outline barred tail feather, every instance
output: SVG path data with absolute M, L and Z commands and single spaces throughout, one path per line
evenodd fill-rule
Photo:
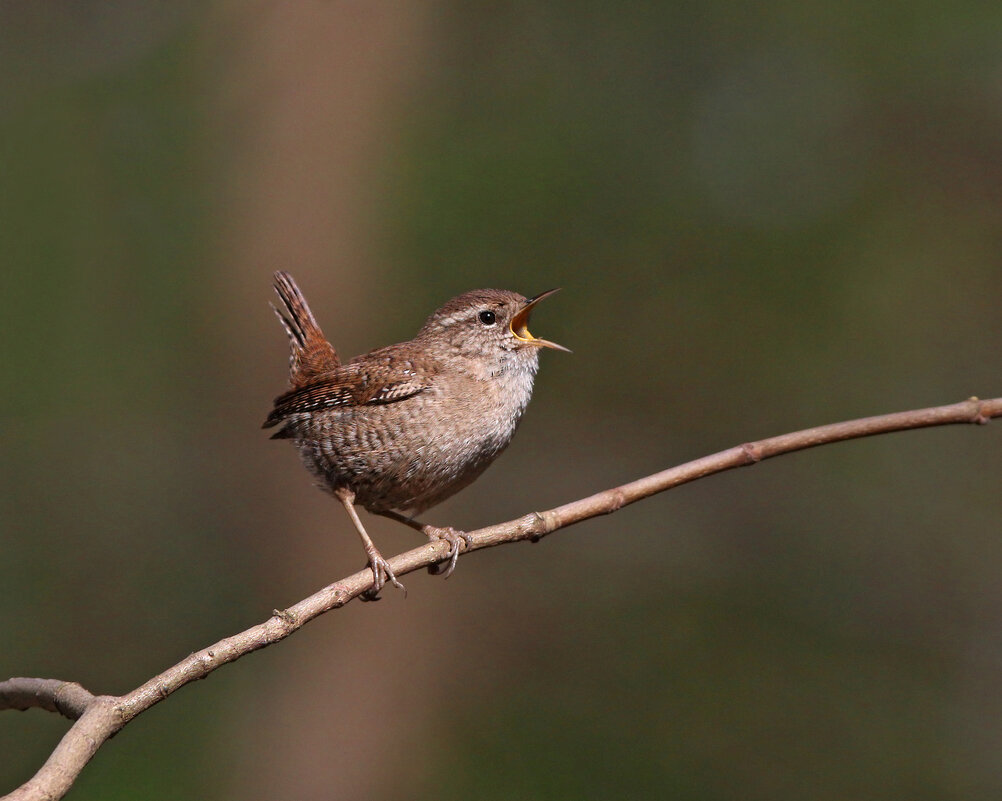
M 297 387 L 304 385 L 317 376 L 337 368 L 341 363 L 334 348 L 327 340 L 312 313 L 303 294 L 290 274 L 284 271 L 277 271 L 274 277 L 275 289 L 281 301 L 282 309 L 273 307 L 290 340 L 290 386 Z

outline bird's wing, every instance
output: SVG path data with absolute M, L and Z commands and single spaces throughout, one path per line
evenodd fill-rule
M 285 393 L 275 400 L 274 407 L 263 426 L 267 428 L 278 424 L 293 415 L 306 414 L 328 409 L 395 403 L 424 391 L 430 387 L 425 371 L 412 361 L 390 355 L 382 356 L 372 353 L 363 360 L 344 365 L 326 376 L 320 377 L 308 384 Z

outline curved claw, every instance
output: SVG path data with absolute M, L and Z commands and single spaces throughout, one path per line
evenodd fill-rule
M 464 542 L 467 547 L 472 546 L 472 537 L 465 532 L 449 527 L 440 528 L 428 525 L 423 527 L 423 531 L 430 540 L 444 540 L 450 544 L 449 559 L 448 565 L 443 571 L 438 564 L 428 569 L 434 574 L 440 574 L 447 579 L 455 569 L 460 551 L 460 541 Z
M 378 594 L 388 580 L 392 585 L 406 593 L 406 588 L 396 577 L 389 563 L 376 548 L 367 551 L 369 559 L 369 565 L 373 573 L 374 580 L 372 588 L 362 593 L 363 600 L 371 601 L 378 600 Z

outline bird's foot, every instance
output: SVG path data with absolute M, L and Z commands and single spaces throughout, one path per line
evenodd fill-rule
M 376 548 L 366 549 L 369 560 L 369 564 L 374 576 L 373 586 L 361 594 L 362 601 L 372 601 L 379 600 L 378 594 L 388 580 L 392 585 L 406 593 L 405 587 L 396 577 L 389 563 Z
M 443 570 L 440 563 L 429 567 L 429 572 L 436 575 L 440 574 L 447 579 L 455 569 L 460 551 L 460 543 L 464 542 L 468 549 L 473 543 L 472 537 L 468 533 L 449 527 L 437 527 L 425 524 L 422 528 L 423 533 L 431 540 L 444 540 L 450 544 L 449 559 L 447 567 Z

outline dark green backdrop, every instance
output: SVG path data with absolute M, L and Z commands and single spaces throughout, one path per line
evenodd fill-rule
M 301 2 L 0 4 L 0 293 L 4 391 L 0 398 L 0 674 L 74 679 L 98 693 L 124 693 L 192 651 L 252 624 L 362 565 L 356 539 L 337 504 L 315 491 L 288 445 L 270 442 L 258 426 L 285 380 L 285 340 L 267 305 L 272 270 L 292 270 L 344 355 L 410 337 L 437 303 L 475 286 L 565 290 L 536 313 L 533 331 L 572 347 L 575 354 L 546 353 L 530 411 L 510 451 L 477 483 L 427 519 L 470 528 L 564 502 L 741 441 L 841 419 L 1002 393 L 1002 6 L 982 3 L 379 3 Z M 217 672 L 137 719 L 86 768 L 71 798 L 368 799 L 979 799 L 1002 794 L 1002 451 L 996 426 L 905 433 L 800 453 L 683 488 L 544 540 L 464 558 L 450 581 L 412 575 L 408 592 L 327 615 L 284 643 Z M 38 710 L 0 715 L 0 792 L 15 788 L 39 767 L 68 724 Z M 370 530 L 386 554 L 417 544 L 412 532 L 373 519 Z

